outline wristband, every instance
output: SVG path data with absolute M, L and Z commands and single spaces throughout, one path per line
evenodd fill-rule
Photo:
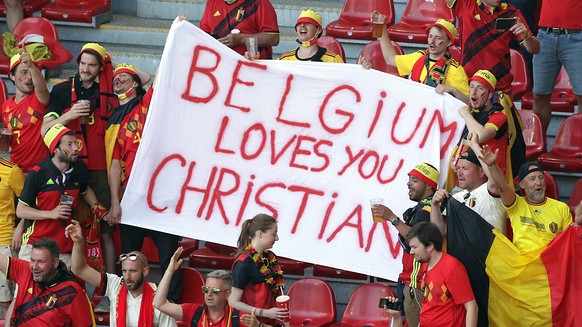
M 528 34 L 528 36 L 521 41 L 520 44 L 521 45 L 522 45 L 528 40 L 532 37 L 532 34 Z

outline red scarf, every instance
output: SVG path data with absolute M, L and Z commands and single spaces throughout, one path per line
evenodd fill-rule
M 249 244 L 245 250 L 255 263 L 264 279 L 266 284 L 268 285 L 273 294 L 275 299 L 278 295 L 282 295 L 281 288 L 284 288 L 283 272 L 278 262 L 276 255 L 272 251 L 268 250 L 263 251 L 263 255 L 262 256 Z
M 142 295 L 138 324 L 141 327 L 153 327 L 154 308 L 153 305 L 154 291 L 145 278 L 144 281 L 144 287 Z M 118 327 L 126 327 L 127 300 L 128 292 L 125 284 L 123 284 L 118 294 L 116 312 L 116 322 Z

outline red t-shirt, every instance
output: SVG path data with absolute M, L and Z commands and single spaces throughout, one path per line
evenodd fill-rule
M 459 21 L 461 37 L 462 59 L 462 64 L 469 78 L 475 74 L 478 70 L 483 69 L 491 71 L 497 77 L 497 82 L 496 89 L 504 92 L 510 95 L 513 76 L 510 71 L 511 67 L 509 47 L 511 40 L 514 39 L 514 34 L 510 31 L 500 31 L 495 28 L 495 23 L 496 19 L 501 17 L 506 18 L 518 17 L 522 22 L 526 22 L 520 11 L 510 4 L 506 9 L 497 8 L 493 13 L 478 6 L 475 0 L 458 0 L 453 3 L 452 9 Z
M 258 0 L 252 1 L 245 7 L 241 5 L 246 1 L 239 0 L 229 5 L 223 0 L 208 0 L 200 24 L 201 29 L 217 38 L 223 37 L 227 35 L 234 29 L 238 29 L 241 34 L 256 34 L 261 32 L 265 32 L 279 34 L 276 12 L 269 0 Z M 259 50 L 261 59 L 272 59 L 272 47 L 261 47 Z M 246 48 L 244 43 L 232 49 L 244 56 Z
M 5 127 L 12 130 L 11 143 L 10 160 L 19 165 L 24 173 L 26 173 L 47 156 L 49 152 L 41 136 L 41 129 L 46 106 L 39 101 L 34 91 L 18 104 L 14 102 L 15 97 L 8 99 L 2 106 L 2 120 Z
M 544 27 L 554 27 L 572 29 L 582 29 L 582 17 L 580 14 L 582 11 L 582 1 L 576 0 L 542 0 L 542 5 L 539 23 L 539 26 Z
M 18 285 L 14 309 L 12 317 L 11 325 L 36 327 L 39 326 L 94 326 L 95 324 L 92 308 L 86 293 L 75 281 L 67 280 L 54 284 L 48 287 L 42 288 L 33 280 L 29 262 L 15 258 L 8 258 L 9 262 L 7 272 L 8 279 L 15 281 Z M 62 261 L 58 269 L 66 269 Z M 16 321 L 16 317 L 23 311 L 23 315 Z M 34 299 L 30 305 L 26 304 Z
M 213 321 L 211 324 L 207 322 L 208 319 L 206 310 L 202 310 L 197 326 L 191 326 L 192 320 L 198 308 L 202 307 L 202 304 L 186 303 L 181 304 L 183 315 L 182 321 L 188 326 L 195 327 L 204 327 L 208 326 L 219 327 L 228 327 L 232 326 L 232 315 L 236 309 L 227 305 L 225 309 L 225 313 L 221 320 L 217 321 Z M 239 326 L 247 326 L 241 321 L 242 313 L 239 312 L 235 319 L 239 319 Z
M 427 264 L 423 264 L 422 270 L 424 273 L 422 277 L 422 284 L 421 288 L 424 294 L 420 316 L 420 326 L 435 327 L 458 327 L 465 326 L 466 311 L 463 304 L 475 299 L 465 267 L 456 259 L 449 254 L 443 253 L 441 259 L 432 269 L 427 271 Z
M 142 99 L 142 101 L 135 106 L 130 113 L 125 116 L 120 124 L 119 130 L 117 136 L 117 140 L 114 147 L 112 158 L 123 161 L 123 166 L 125 170 L 123 184 L 126 185 L 130 175 L 138 148 L 143 134 L 143 130 L 152 96 L 153 94 L 153 87 L 150 87 Z

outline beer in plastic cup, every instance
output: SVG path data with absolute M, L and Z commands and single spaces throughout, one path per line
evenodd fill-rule
M 245 39 L 245 43 L 248 54 L 252 59 L 256 59 L 259 55 L 258 50 L 258 42 L 257 37 L 253 36 L 252 36 Z
M 10 129 L 6 128 L 1 128 L 0 131 L 0 152 L 9 152 L 11 135 L 12 135 L 12 131 Z
M 372 208 L 373 210 L 374 206 L 383 204 L 383 199 L 381 198 L 373 198 L 375 199 L 370 199 L 371 210 Z M 385 220 L 380 217 L 373 216 L 373 221 L 376 222 L 381 222 Z M 373 215 L 373 212 L 372 213 Z
M 67 205 L 72 207 L 72 206 L 74 202 L 74 197 L 69 195 L 63 194 L 60 197 L 60 204 L 63 205 Z M 61 221 L 61 225 L 65 228 L 68 224 L 68 219 L 64 219 Z
M 286 318 L 282 320 L 285 322 L 289 322 L 290 320 L 289 303 L 290 297 L 287 295 L 281 295 L 276 298 L 276 300 L 278 308 L 284 309 L 287 310 L 288 314 Z
M 77 100 L 77 103 L 82 104 L 86 103 L 87 104 L 90 106 L 90 100 L 82 99 L 81 100 Z M 87 118 L 87 116 L 80 116 L 79 119 L 81 124 L 86 124 Z
M 377 12 L 376 12 L 372 14 L 372 22 L 373 24 L 372 35 L 374 38 L 378 38 L 382 37 L 384 25 L 385 25 L 385 16 Z

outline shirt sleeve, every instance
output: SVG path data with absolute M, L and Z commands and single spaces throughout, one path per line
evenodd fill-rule
M 146 92 L 143 97 L 141 103 L 144 106 L 149 108 L 153 95 L 154 89 L 153 84 Z
M 20 197 L 21 193 L 22 192 L 25 180 L 25 177 L 22 171 L 19 167 L 15 165 L 11 170 L 8 183 L 13 192 L 15 193 L 17 197 Z
M 233 283 L 233 287 L 240 288 L 238 289 L 244 290 L 250 279 L 249 271 L 248 266 L 248 257 L 244 260 L 236 260 L 232 270 Z
M 462 93 L 468 96 L 469 94 L 469 83 L 468 78 L 464 69 L 464 68 L 459 65 L 455 66 L 451 65 L 446 75 L 445 81 L 444 85 L 449 85 L 455 88 Z
M 32 208 L 36 208 L 36 203 L 37 195 L 40 189 L 39 180 L 40 178 L 38 172 L 31 170 L 26 177 L 22 191 L 19 198 L 19 201 L 22 202 Z
M 414 65 L 422 55 L 423 54 L 417 51 L 413 53 L 405 55 L 397 55 L 395 59 L 396 63 L 396 68 L 398 69 L 398 73 L 402 76 L 406 76 L 410 74 Z
M 278 24 L 277 19 L 277 15 L 273 6 L 270 1 L 265 0 L 261 0 L 255 16 L 257 23 L 259 32 L 265 32 L 269 33 L 278 34 L 279 32 Z
M 67 82 L 55 85 L 51 91 L 50 96 L 50 100 L 48 105 L 46 111 L 45 117 L 52 116 L 56 118 L 60 117 L 63 113 L 64 109 L 70 107 L 70 95 L 65 97 L 65 91 L 69 89 L 71 85 Z

